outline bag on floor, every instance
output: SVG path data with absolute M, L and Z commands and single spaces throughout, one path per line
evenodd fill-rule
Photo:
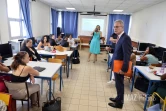
M 138 77 L 136 80 L 134 87 L 139 90 L 146 93 L 148 88 L 149 83 L 148 79 L 147 81 L 144 77 Z
M 79 64 L 80 63 L 80 59 L 78 57 L 76 58 L 73 57 L 72 62 L 74 64 Z
M 55 99 L 55 98 L 52 92 L 51 92 L 51 94 L 53 98 L 53 100 L 50 100 L 50 102 L 47 97 L 47 102 L 44 102 L 42 107 L 42 111 L 61 111 L 61 98 L 60 97 L 58 97 Z M 48 96 L 47 96 L 48 97 Z

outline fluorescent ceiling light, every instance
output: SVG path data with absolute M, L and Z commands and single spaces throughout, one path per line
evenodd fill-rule
M 75 10 L 75 8 L 65 8 L 68 10 Z
M 123 12 L 123 10 L 113 10 L 113 12 Z

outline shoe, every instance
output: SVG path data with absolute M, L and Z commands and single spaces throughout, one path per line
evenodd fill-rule
M 115 84 L 115 81 L 113 80 L 108 81 L 110 82 L 106 82 L 109 84 Z
M 104 59 L 104 61 L 107 61 L 107 59 Z
M 116 99 L 114 98 L 109 98 L 110 101 L 115 102 L 116 102 Z
M 121 103 L 108 103 L 108 105 L 114 108 L 117 108 L 122 109 L 123 108 L 123 104 Z

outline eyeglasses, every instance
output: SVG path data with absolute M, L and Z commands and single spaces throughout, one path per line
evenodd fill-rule
M 114 26 L 114 28 L 118 28 L 123 26 Z

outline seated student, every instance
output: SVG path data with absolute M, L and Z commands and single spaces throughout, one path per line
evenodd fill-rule
M 153 47 L 147 47 L 146 51 L 145 52 L 141 57 L 140 60 L 143 61 L 147 62 L 147 64 L 148 66 L 152 64 L 158 64 L 159 62 L 158 58 L 156 56 L 155 51 Z
M 41 57 L 40 56 L 36 50 L 32 45 L 32 40 L 31 39 L 28 39 L 24 40 L 24 41 L 21 46 L 21 51 L 26 51 L 29 55 L 30 59 L 33 61 L 41 61 Z
M 50 40 L 49 41 L 51 46 L 57 46 L 55 39 L 55 38 L 54 34 L 50 34 Z
M 56 41 L 56 44 L 60 45 L 63 39 L 62 40 L 61 34 L 59 35 L 58 36 L 55 41 Z
M 37 101 L 37 96 L 35 92 L 41 91 L 40 90 L 40 86 L 38 84 L 34 84 L 35 82 L 34 76 L 38 76 L 39 74 L 39 72 L 34 69 L 30 66 L 27 65 L 27 64 L 29 61 L 29 54 L 27 52 L 23 51 L 22 51 L 18 53 L 16 53 L 18 54 L 14 56 L 14 60 L 11 66 L 12 70 L 13 70 L 13 74 L 11 76 L 11 81 L 17 83 L 21 82 L 25 82 L 30 78 L 32 83 L 33 84 L 29 83 L 28 84 L 29 93 L 33 95 L 31 97 L 31 101 L 33 105 L 36 105 Z M 24 98 L 26 92 L 17 90 L 15 91 L 11 91 L 13 92 L 12 97 L 17 98 L 22 98 L 19 96 L 23 96 Z M 20 88 L 20 90 L 24 90 L 22 89 Z M 32 94 L 33 92 L 35 94 Z
M 157 92 L 163 100 L 164 98 L 165 100 L 166 94 L 166 81 L 160 81 L 162 82 L 158 82 L 153 85 L 150 89 L 150 95 L 147 96 L 150 96 L 154 93 L 152 92 Z M 155 98 L 153 102 L 155 104 L 161 103 L 160 102 L 160 98 L 156 96 L 155 97 Z M 161 80 L 166 80 L 166 74 L 164 74 L 161 76 Z
M 49 46 L 50 47 L 49 39 L 47 35 L 43 36 L 37 47 L 38 50 L 44 50 L 44 46 Z
M 10 71 L 9 67 L 5 66 L 4 64 L 0 63 L 0 72 L 9 72 Z M 2 56 L 0 56 L 0 62 L 2 60 Z
M 67 38 L 69 37 L 65 36 L 61 43 L 61 46 L 65 47 L 69 47 L 69 44 L 67 40 L 69 39 Z
M 75 44 L 74 37 L 73 39 L 71 34 L 68 39 L 69 45 L 69 46 L 73 46 Z
M 3 81 L 5 80 L 3 79 L 10 81 L 10 76 L 6 75 L 5 76 L 0 74 L 0 92 L 7 92 L 7 90 L 5 85 Z M 0 72 L 9 72 L 10 70 L 10 68 L 1 63 L 0 64 Z M 2 58 L 0 55 L 0 60 L 1 62 Z

